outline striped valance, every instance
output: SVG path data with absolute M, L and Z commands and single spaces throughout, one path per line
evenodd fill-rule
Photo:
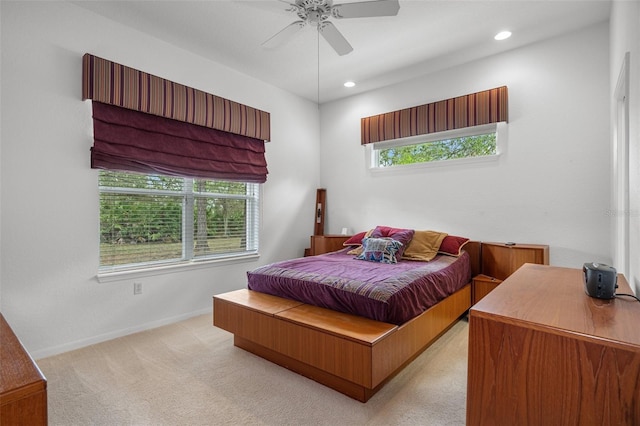
M 192 88 L 122 65 L 86 53 L 83 58 L 83 73 L 82 94 L 83 100 L 90 99 L 100 102 L 198 125 L 266 141 L 270 141 L 270 114 L 266 112 Z
M 365 144 L 408 137 L 498 122 L 508 121 L 508 95 L 506 85 L 497 88 L 396 111 L 368 117 L 361 118 L 361 144 Z

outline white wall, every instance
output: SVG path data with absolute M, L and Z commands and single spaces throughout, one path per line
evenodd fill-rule
M 574 266 L 593 260 L 610 262 L 609 209 L 610 172 L 608 27 L 604 24 L 577 33 L 429 75 L 416 80 L 321 106 L 320 119 L 316 105 L 148 36 L 105 19 L 66 2 L 0 2 L 1 36 L 0 217 L 0 310 L 35 357 L 41 357 L 211 310 L 211 295 L 246 286 L 245 272 L 261 264 L 301 255 L 313 230 L 311 220 L 316 187 L 328 188 L 327 232 L 339 232 L 345 225 L 355 231 L 381 224 L 440 230 L 477 239 L 550 244 L 552 264 Z M 88 168 L 91 139 L 90 103 L 81 101 L 81 56 L 87 52 L 271 112 L 273 142 L 267 143 L 268 181 L 264 186 L 261 260 L 143 278 L 143 295 L 133 296 L 132 280 L 99 284 L 95 278 L 98 262 L 98 213 L 97 172 Z M 437 168 L 416 174 L 371 177 L 364 169 L 364 154 L 360 142 L 360 118 L 502 85 L 509 86 L 510 114 L 508 151 L 497 162 L 469 167 Z
M 13 2 L 1 1 L 2 79 L 1 122 L 1 244 L 0 309 L 34 357 L 40 357 L 204 312 L 210 312 L 214 294 L 246 286 L 246 271 L 264 263 L 302 255 L 313 229 L 312 219 L 315 191 L 319 183 L 319 119 L 316 105 L 151 37 L 120 25 L 66 2 Z M 134 297 L 132 279 L 100 284 L 95 278 L 98 266 L 98 206 L 97 171 L 90 169 L 89 151 L 92 141 L 90 102 L 81 101 L 81 57 L 86 52 L 270 112 L 273 140 L 267 144 L 268 180 L 264 187 L 260 260 L 143 278 L 143 294 Z
M 510 241 L 550 245 L 550 264 L 577 267 L 588 261 L 611 262 L 609 215 L 610 170 L 609 119 L 609 70 L 608 23 L 603 23 L 581 31 L 424 76 L 418 79 L 321 106 L 321 184 L 327 188 L 328 231 L 336 233 L 344 226 L 355 232 L 379 225 L 438 230 L 483 241 Z M 364 167 L 364 149 L 360 144 L 360 118 L 497 87 L 508 85 L 509 95 L 508 151 L 496 162 L 469 166 L 437 167 L 417 172 L 372 176 Z
M 640 64 L 640 2 L 634 1 L 614 1 L 612 5 L 611 22 L 610 88 L 612 107 L 615 106 L 614 95 L 625 53 L 630 52 L 629 93 L 629 207 L 628 211 L 617 211 L 616 206 L 611 207 L 617 213 L 612 216 L 612 220 L 629 219 L 629 257 L 630 263 L 627 278 L 631 286 L 635 288 L 636 294 L 640 294 Z M 614 239 L 612 243 L 614 248 L 618 242 L 618 236 L 611 232 Z M 613 265 L 617 265 L 622 262 L 616 258 Z M 618 193 L 619 198 L 626 194 Z M 612 146 L 616 143 L 612 139 Z

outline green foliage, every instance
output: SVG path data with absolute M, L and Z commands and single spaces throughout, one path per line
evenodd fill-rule
M 110 242 L 116 244 L 154 242 L 172 242 L 181 241 L 181 233 L 182 201 L 180 197 L 131 195 L 127 194 L 102 194 L 100 200 L 100 234 L 101 242 Z
M 383 167 L 446 160 L 491 155 L 496 154 L 496 135 L 494 133 L 482 135 L 456 138 L 399 147 L 396 147 L 380 150 L 379 155 L 379 166 Z
M 248 188 L 245 183 L 204 180 L 193 180 L 193 188 L 185 188 L 185 183 L 192 181 L 173 177 L 102 171 L 99 178 L 100 193 L 100 223 L 101 265 L 118 265 L 161 260 L 182 258 L 183 222 L 185 203 L 193 203 L 194 248 L 196 256 L 243 250 L 245 246 L 247 203 L 244 197 Z
M 242 195 L 246 194 L 247 188 L 247 184 L 242 182 L 207 180 L 196 179 L 194 182 L 194 192 L 199 193 L 219 194 Z

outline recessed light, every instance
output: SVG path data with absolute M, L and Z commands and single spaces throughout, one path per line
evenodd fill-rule
M 509 31 L 502 31 L 495 35 L 494 39 L 497 40 L 504 40 L 510 37 L 513 34 Z
M 348 81 L 344 83 L 344 86 L 348 88 L 354 87 L 356 84 L 356 83 L 352 81 Z

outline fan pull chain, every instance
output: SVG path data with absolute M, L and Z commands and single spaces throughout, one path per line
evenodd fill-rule
M 318 27 L 316 32 L 317 34 L 317 78 L 318 76 L 317 85 L 317 102 L 318 108 L 319 110 L 320 104 L 320 51 L 319 53 L 320 47 L 320 23 L 318 23 Z

